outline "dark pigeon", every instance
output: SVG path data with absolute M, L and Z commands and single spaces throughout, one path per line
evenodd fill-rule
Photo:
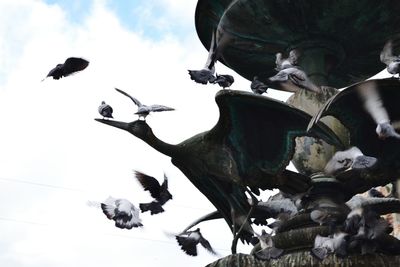
M 191 231 L 187 231 L 182 233 L 178 235 L 176 235 L 176 239 L 182 250 L 187 254 L 191 256 L 197 256 L 197 246 L 199 243 L 207 250 L 211 253 L 217 255 L 217 254 L 213 249 L 210 244 L 202 235 L 199 228 L 195 229 L 197 230 Z
M 57 80 L 63 77 L 69 76 L 70 75 L 76 72 L 84 70 L 89 64 L 89 61 L 86 60 L 81 58 L 71 57 L 70 57 L 62 64 L 57 64 L 56 67 L 51 70 L 46 77 L 53 77 L 53 79 Z
M 104 102 L 106 101 L 102 101 L 100 106 L 98 107 L 98 111 L 101 116 L 103 116 L 103 118 L 113 118 L 112 114 L 113 112 L 113 108 L 109 105 Z

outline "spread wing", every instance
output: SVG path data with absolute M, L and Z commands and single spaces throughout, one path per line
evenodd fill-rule
M 169 111 L 173 111 L 174 109 L 175 108 L 171 108 L 166 106 L 156 104 L 154 105 L 149 106 L 150 111 L 154 112 Z
M 332 116 L 336 118 L 348 129 L 350 136 L 350 145 L 358 147 L 365 155 L 376 157 L 379 163 L 388 166 L 400 166 L 400 141 L 389 138 L 383 140 L 379 139 L 376 130 L 377 126 L 375 120 L 385 116 L 380 115 L 374 109 L 366 107 L 365 96 L 364 92 L 359 91 L 369 87 L 360 85 L 364 84 L 374 83 L 375 91 L 379 94 L 381 103 L 375 107 L 382 105 L 381 109 L 384 107 L 391 121 L 396 121 L 400 120 L 400 110 L 399 106 L 400 92 L 400 84 L 398 79 L 388 78 L 390 79 L 370 80 L 355 84 L 343 90 L 328 100 L 325 104 L 310 122 L 308 128 L 310 129 L 323 117 L 328 116 Z
M 136 105 L 139 107 L 142 106 L 141 102 L 135 98 L 131 96 L 127 93 L 117 88 L 115 88 L 115 90 L 131 99 L 134 103 Z
M 82 58 L 72 57 L 71 57 L 67 59 L 66 60 L 63 65 L 64 71 L 64 76 L 67 76 L 75 72 L 84 70 L 89 64 L 89 61 L 86 60 Z
M 217 254 L 213 249 L 210 244 L 208 240 L 207 240 L 203 237 L 201 235 L 200 240 L 200 244 L 206 249 L 213 254 L 217 255 L 215 254 Z
M 145 174 L 138 171 L 134 171 L 135 176 L 144 189 L 145 191 L 149 191 L 152 197 L 156 199 L 159 198 L 160 194 L 161 187 L 158 181 L 153 177 Z

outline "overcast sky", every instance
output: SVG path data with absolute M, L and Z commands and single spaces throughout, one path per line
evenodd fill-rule
M 179 232 L 195 219 L 215 209 L 171 162 L 169 158 L 160 154 L 138 139 L 127 133 L 94 121 L 100 102 L 104 100 L 113 106 L 115 119 L 126 121 L 136 120 L 134 105 L 130 100 L 115 91 L 114 87 L 121 88 L 146 104 L 161 104 L 173 107 L 177 110 L 148 116 L 148 123 L 162 140 L 172 143 L 178 143 L 198 133 L 212 128 L 219 118 L 214 96 L 219 89 L 218 85 L 199 85 L 190 80 L 186 69 L 201 69 L 206 62 L 207 52 L 198 39 L 194 25 L 195 0 L 108 1 L 104 0 L 82 1 L 0 0 L 0 109 L 2 125 L 0 135 L 0 266 L 14 267 L 147 266 L 203 266 L 218 259 L 201 248 L 198 257 L 187 256 L 179 248 L 175 240 L 165 236 L 165 232 Z M 86 205 L 86 201 L 103 201 L 109 196 L 127 198 L 134 203 L 150 201 L 150 195 L 144 192 L 132 175 L 134 168 L 162 180 L 163 171 L 170 177 L 169 183 L 174 199 L 166 204 L 165 213 L 155 216 L 142 214 L 144 229 L 123 230 L 115 228 L 113 222 L 107 219 L 100 210 Z M 202 233 L 222 256 L 230 254 L 231 235 L 224 221 L 201 224 Z M 90 61 L 88 68 L 80 73 L 57 81 L 50 79 L 41 82 L 50 69 L 70 56 L 83 57 Z M 234 75 L 236 81 L 232 88 L 249 91 L 250 82 L 239 77 L 235 72 L 218 63 L 217 72 Z M 268 94 L 285 99 L 289 94 L 276 92 Z M 248 252 L 250 247 L 239 246 L 239 251 Z
M 0 111 L 1 116 L 0 150 L 0 266 L 13 267 L 70 267 L 93 266 L 100 267 L 119 266 L 203 266 L 218 259 L 201 248 L 198 257 L 187 256 L 179 248 L 175 240 L 166 236 L 164 232 L 177 233 L 193 221 L 214 209 L 180 171 L 171 164 L 170 160 L 130 134 L 94 121 L 98 117 L 97 108 L 103 99 L 114 107 L 114 118 L 124 121 L 136 120 L 133 103 L 112 88 L 118 87 L 136 97 L 144 104 L 161 104 L 174 107 L 176 111 L 150 115 L 147 121 L 157 136 L 164 141 L 175 144 L 213 127 L 219 118 L 214 96 L 219 89 L 218 85 L 199 85 L 190 80 L 187 69 L 201 69 L 206 62 L 207 52 L 198 39 L 194 25 L 195 0 L 135 0 L 131 1 L 81 0 L 0 0 Z M 170 190 L 174 198 L 165 207 L 166 212 L 158 215 L 141 214 L 144 225 L 143 229 L 123 230 L 115 228 L 113 222 L 107 219 L 100 210 L 86 205 L 87 200 L 102 201 L 111 196 L 130 199 L 133 203 L 150 201 L 150 195 L 144 192 L 132 175 L 134 168 L 162 180 L 163 172 L 168 174 Z M 221 256 L 230 254 L 231 236 L 225 221 L 203 223 L 200 227 L 204 235 Z M 57 81 L 50 79 L 41 82 L 50 69 L 70 56 L 83 57 L 90 61 L 88 68 L 80 73 Z M 240 78 L 235 72 L 218 63 L 216 72 L 232 74 L 236 80 L 232 89 L 249 91 L 250 82 Z M 285 100 L 289 94 L 271 90 L 269 96 Z M 249 247 L 239 246 L 239 252 L 249 252 Z

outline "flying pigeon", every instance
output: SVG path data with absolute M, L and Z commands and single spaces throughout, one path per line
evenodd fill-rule
M 250 87 L 253 92 L 257 94 L 261 94 L 266 92 L 268 88 L 268 85 L 267 85 L 259 80 L 258 81 L 258 76 L 254 76 L 253 81 L 251 83 Z
M 340 151 L 336 152 L 326 165 L 324 170 L 325 174 L 331 175 L 335 175 L 350 169 L 355 169 L 360 170 L 369 168 L 373 167 L 377 160 L 376 158 L 372 157 L 365 156 L 357 147 L 352 147 L 349 149 L 344 151 Z
M 363 100 L 364 106 L 366 110 L 371 116 L 377 125 L 376 130 L 377 135 L 381 139 L 385 139 L 389 137 L 394 137 L 400 140 L 400 135 L 395 130 L 393 126 L 390 122 L 390 119 L 387 111 L 385 107 L 382 99 L 379 94 L 376 83 L 374 81 L 370 81 L 365 83 L 358 85 L 357 89 L 362 100 Z
M 130 229 L 143 226 L 139 217 L 139 210 L 129 201 L 125 199 L 117 199 L 112 197 L 108 197 L 101 205 L 101 208 L 108 219 L 115 221 L 115 226 L 122 229 Z
M 233 84 L 234 80 L 233 76 L 226 74 L 220 75 L 216 74 L 216 79 L 211 83 L 216 84 L 216 82 L 219 86 L 223 88 L 223 89 L 228 88 Z
M 382 63 L 386 64 L 388 72 L 393 75 L 399 74 L 400 70 L 400 57 L 398 56 L 393 55 L 393 49 L 392 40 L 388 40 L 390 41 L 387 41 L 383 48 L 383 49 L 380 54 L 380 59 Z
M 98 107 L 98 111 L 103 117 L 104 118 L 113 118 L 112 114 L 113 112 L 113 108 L 109 105 L 104 102 L 106 101 L 102 101 L 100 106 Z
M 81 58 L 71 57 L 66 59 L 66 61 L 62 64 L 57 64 L 56 67 L 51 70 L 46 77 L 53 77 L 53 79 L 57 80 L 63 77 L 69 76 L 70 75 L 76 72 L 84 70 L 89 64 L 89 61 L 86 60 Z
M 161 185 L 155 178 L 147 175 L 138 171 L 134 171 L 135 175 L 138 180 L 144 189 L 145 191 L 149 191 L 151 195 L 155 200 L 149 203 L 143 203 L 139 204 L 139 207 L 142 212 L 150 211 L 151 215 L 160 213 L 165 211 L 162 207 L 168 200 L 172 199 L 172 196 L 168 190 L 168 178 L 164 173 L 164 181 Z
M 217 61 L 217 49 L 216 30 L 214 30 L 212 34 L 211 42 L 208 57 L 205 65 L 203 69 L 199 70 L 188 70 L 191 79 L 195 81 L 197 83 L 205 84 L 214 82 L 216 78 L 214 75 L 215 71 L 215 64 Z
M 176 239 L 182 250 L 187 254 L 191 256 L 197 256 L 197 244 L 201 243 L 200 244 L 211 253 L 217 255 L 217 254 L 212 248 L 210 244 L 202 235 L 199 228 L 195 229 L 197 230 L 191 231 L 187 231 L 182 233 L 178 235 L 176 235 Z
M 160 105 L 149 105 L 151 106 L 144 105 L 135 98 L 131 96 L 125 92 L 117 88 L 115 88 L 117 91 L 126 96 L 130 98 L 134 103 L 134 104 L 138 106 L 138 109 L 136 113 L 135 114 L 139 115 L 139 118 L 143 118 L 145 121 L 146 116 L 151 112 L 171 111 L 175 109 L 166 106 Z

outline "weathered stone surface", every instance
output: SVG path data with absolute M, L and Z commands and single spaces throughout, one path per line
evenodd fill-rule
M 227 256 L 207 265 L 206 267 L 301 267 L 321 267 L 325 266 L 346 267 L 354 266 L 373 267 L 383 266 L 386 267 L 396 267 L 400 266 L 400 256 L 394 256 L 382 254 L 355 255 L 351 255 L 345 258 L 339 258 L 333 255 L 329 255 L 325 260 L 320 261 L 310 255 L 310 251 L 300 251 L 284 255 L 277 260 L 261 261 L 250 255 L 244 254 L 236 254 Z

